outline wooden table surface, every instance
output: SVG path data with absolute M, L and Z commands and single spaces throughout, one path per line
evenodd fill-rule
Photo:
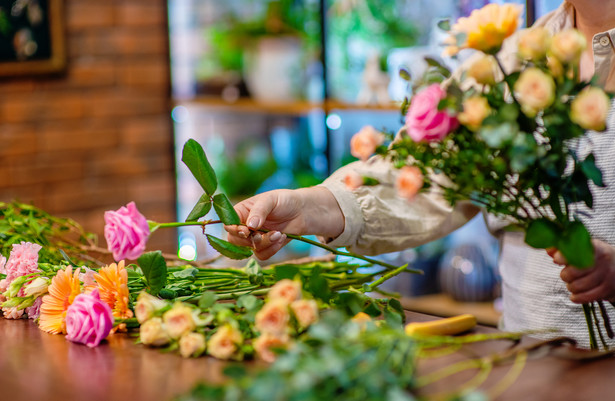
M 129 401 L 166 401 L 189 390 L 196 383 L 203 380 L 220 381 L 222 363 L 211 358 L 184 359 L 175 353 L 163 353 L 134 344 L 134 339 L 122 334 L 113 336 L 109 341 L 94 349 L 71 343 L 62 336 L 49 335 L 40 331 L 36 325 L 26 320 L 11 321 L 0 318 L 0 400 L 15 401 L 48 400 Z M 497 400 L 508 401 L 556 400 L 560 401 L 577 400 L 581 401 L 615 399 L 615 358 L 611 357 L 588 361 L 571 360 L 547 355 L 527 361 L 518 379 Z M 486 355 L 491 352 L 504 350 L 510 345 L 508 341 L 475 346 L 465 352 L 429 360 L 419 366 L 419 373 L 426 373 L 464 358 L 468 355 Z M 474 373 L 468 371 L 426 389 L 426 394 L 450 389 L 471 377 Z M 508 373 L 512 365 L 506 364 L 495 368 L 483 386 L 487 389 Z M 431 320 L 430 316 L 408 312 L 408 318 L 412 321 Z M 522 344 L 532 344 L 537 340 L 525 339 Z M 479 328 L 484 332 L 494 332 L 489 328 Z

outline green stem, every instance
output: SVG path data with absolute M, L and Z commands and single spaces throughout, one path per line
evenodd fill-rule
M 219 220 L 206 220 L 202 221 L 181 222 L 159 223 L 151 221 L 148 221 L 154 228 L 151 230 L 154 231 L 159 228 L 170 228 L 188 226 L 200 226 L 204 227 L 210 224 L 218 224 L 222 222 Z
M 590 344 L 590 348 L 597 351 L 598 347 L 597 342 L 595 334 L 593 327 L 592 317 L 591 314 L 591 310 L 588 304 L 583 304 L 583 309 L 588 329 Z
M 391 278 L 396 276 L 403 272 L 405 272 L 407 267 L 407 264 L 398 268 L 383 275 L 378 279 L 364 288 L 363 292 L 371 292 L 375 290 L 378 286 Z

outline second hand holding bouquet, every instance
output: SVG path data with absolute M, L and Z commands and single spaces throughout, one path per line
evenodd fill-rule
M 589 232 L 579 217 L 585 213 L 578 207 L 582 202 L 589 210 L 594 206 L 590 183 L 603 188 L 602 174 L 591 151 L 581 155 L 575 149 L 589 130 L 604 131 L 611 97 L 592 82 L 580 81 L 579 62 L 586 45 L 584 35 L 573 29 L 552 35 L 544 28 L 531 28 L 520 32 L 517 50 L 519 68 L 508 72 L 497 57 L 504 40 L 516 31 L 521 10 L 519 6 L 491 4 L 459 20 L 451 29 L 448 53 L 455 54 L 459 49 L 470 48 L 480 51 L 456 79 L 446 67 L 433 60 L 426 60 L 430 66 L 423 78 L 414 84 L 414 97 L 404 102 L 405 125 L 397 137 L 386 133 L 391 142 L 387 147 L 384 142 L 385 136 L 371 127 L 362 129 L 353 139 L 351 145 L 354 155 L 365 160 L 371 153 L 377 153 L 401 169 L 397 183 L 398 195 L 411 199 L 422 189 L 432 188 L 453 206 L 459 201 L 469 201 L 489 213 L 504 219 L 513 227 L 525 231 L 525 242 L 536 249 L 558 248 L 570 265 L 583 269 L 594 265 L 594 251 Z M 593 305 L 584 305 L 593 349 L 597 347 L 593 326 L 596 316 Z M 374 184 L 371 179 L 346 178 L 350 188 L 362 184 Z M 409 79 L 409 75 L 402 70 L 402 75 Z

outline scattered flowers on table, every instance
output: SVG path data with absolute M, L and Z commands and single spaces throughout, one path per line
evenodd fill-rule
M 112 308 L 114 317 L 120 319 L 125 319 L 133 317 L 133 313 L 129 306 L 129 300 L 128 279 L 124 260 L 117 263 L 113 263 L 101 268 L 94 275 L 95 282 L 99 289 L 101 299 L 105 302 Z
M 78 268 L 73 272 L 72 267 L 68 266 L 65 270 L 60 270 L 52 280 L 48 290 L 49 293 L 43 297 L 42 304 L 40 309 L 39 324 L 40 329 L 49 333 L 54 334 L 66 333 L 66 313 L 69 307 L 73 302 L 77 295 L 81 294 L 81 284 L 79 278 L 80 269 Z

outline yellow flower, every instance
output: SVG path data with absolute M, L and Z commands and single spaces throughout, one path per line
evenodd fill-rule
M 470 65 L 467 71 L 467 76 L 474 79 L 478 84 L 487 85 L 494 85 L 496 82 L 496 73 L 498 69 L 497 63 L 494 57 L 490 55 L 484 55 L 484 54 Z
M 469 17 L 460 17 L 451 30 L 452 38 L 447 41 L 452 46 L 448 51 L 449 56 L 455 54 L 461 49 L 470 48 L 482 51 L 486 53 L 493 54 L 497 53 L 500 49 L 504 40 L 515 32 L 519 25 L 522 8 L 520 5 L 512 4 L 506 4 L 502 5 L 494 4 L 489 4 L 478 10 L 474 10 Z
M 104 267 L 100 268 L 98 272 L 94 276 L 100 292 L 100 297 L 102 301 L 106 303 L 112 308 L 114 317 L 121 319 L 131 318 L 134 314 L 129 308 L 129 293 L 127 283 L 127 272 L 124 266 L 124 260 L 117 263 L 113 263 Z
M 68 266 L 65 270 L 60 270 L 52 280 L 48 288 L 49 293 L 43 297 L 40 311 L 39 328 L 42 330 L 53 334 L 66 333 L 65 317 L 67 309 L 72 303 L 75 297 L 81 293 L 79 277 L 80 269 L 76 269 L 73 274 L 72 267 Z
M 610 99 L 600 88 L 594 87 L 587 87 L 578 94 L 571 104 L 571 110 L 570 117 L 572 121 L 578 124 L 584 129 L 602 131 L 606 128 L 606 121 L 610 106 Z

